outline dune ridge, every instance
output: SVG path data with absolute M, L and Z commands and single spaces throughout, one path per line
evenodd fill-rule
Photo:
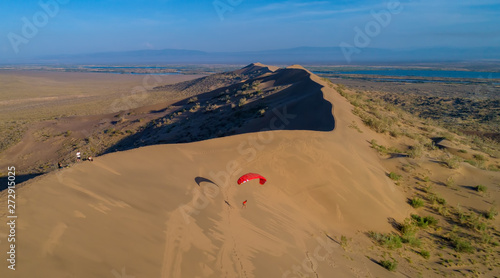
M 273 86 L 293 85 L 267 97 L 269 111 L 285 111 L 297 116 L 281 119 L 284 128 L 272 129 L 271 122 L 279 116 L 270 114 L 244 122 L 237 135 L 189 143 L 147 146 L 109 154 L 34 179 L 18 189 L 19 203 L 18 253 L 22 263 L 11 277 L 113 277 L 117 273 L 138 277 L 296 277 L 297 273 L 319 277 L 392 276 L 360 253 L 355 259 L 346 258 L 336 239 L 347 234 L 361 243 L 368 241 L 362 233 L 369 230 L 390 231 L 389 216 L 401 221 L 410 211 L 403 196 L 387 177 L 378 157 L 366 143 L 373 138 L 383 142 L 381 136 L 364 127 L 351 111 L 352 106 L 318 77 L 298 66 L 280 69 L 254 64 L 246 72 L 266 70 L 254 78 L 264 84 L 273 82 Z M 245 172 L 258 172 L 269 180 L 264 186 L 252 181 L 238 186 L 236 179 Z M 363 134 L 347 126 L 353 121 L 361 127 Z M 0 205 L 6 204 L 6 193 L 1 192 Z M 249 200 L 246 208 L 241 207 L 242 200 Z M 6 226 L 1 226 L 0 233 L 6 233 Z M 7 271 L 3 267 L 0 271 L 3 278 Z M 312 130 L 302 130 L 306 125 Z

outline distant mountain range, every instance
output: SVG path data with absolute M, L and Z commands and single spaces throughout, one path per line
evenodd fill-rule
M 298 47 L 296 48 L 256 51 L 226 52 L 208 52 L 193 50 L 170 49 L 156 50 L 144 50 L 94 53 L 73 55 L 55 55 L 42 57 L 24 62 L 35 63 L 60 64 L 149 64 L 153 63 L 174 64 L 192 64 L 209 63 L 232 64 L 248 64 L 257 61 L 270 64 L 336 64 L 411 63 L 476 61 L 493 60 L 500 60 L 500 47 L 460 48 L 434 48 L 410 50 L 395 50 L 372 48 L 342 49 L 341 47 Z

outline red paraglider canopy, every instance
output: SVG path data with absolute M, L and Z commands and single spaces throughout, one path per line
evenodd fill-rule
M 256 179 L 260 179 L 260 184 L 263 185 L 266 181 L 266 179 L 262 176 L 258 174 L 254 173 L 247 173 L 239 178 L 237 182 L 239 185 L 246 182 L 250 180 Z

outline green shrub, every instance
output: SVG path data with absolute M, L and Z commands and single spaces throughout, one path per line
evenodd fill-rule
M 420 255 L 426 259 L 429 259 L 430 257 L 430 252 L 426 250 L 421 250 L 420 253 Z
M 463 161 L 475 167 L 478 167 L 479 165 L 477 161 L 468 159 L 466 159 Z
M 412 214 L 411 217 L 415 224 L 420 227 L 422 228 L 426 228 L 430 226 L 436 226 L 438 221 L 432 216 L 428 216 L 422 217 L 418 215 L 414 214 Z
M 341 236 L 341 246 L 344 248 L 346 248 L 348 244 L 348 240 L 346 236 L 342 235 Z
M 371 149 L 372 148 L 376 150 L 381 154 L 398 153 L 402 153 L 402 151 L 396 148 L 392 147 L 390 147 L 388 148 L 382 145 L 378 145 L 375 139 L 373 139 L 370 141 L 371 145 Z
M 430 150 L 430 151 L 438 149 L 438 148 L 434 142 L 428 142 L 430 143 L 425 143 L 424 146 L 428 149 L 426 150 Z
M 402 242 L 414 247 L 418 247 L 421 245 L 421 241 L 416 236 L 417 233 L 419 229 L 412 219 L 408 218 L 407 218 L 403 224 L 400 229 Z
M 374 232 L 370 232 L 370 237 L 374 240 L 380 245 L 385 247 L 389 249 L 394 249 L 401 248 L 402 246 L 402 240 L 400 236 L 393 233 L 389 234 L 383 234 Z
M 394 129 L 390 129 L 389 131 L 389 135 L 390 135 L 395 138 L 399 137 L 401 134 L 402 133 L 398 130 Z
M 418 144 L 409 148 L 411 149 L 408 152 L 408 156 L 411 158 L 418 158 L 422 156 L 424 151 L 424 146 L 420 144 Z
M 437 210 L 439 214 L 446 217 L 449 216 L 449 210 L 446 206 L 442 205 L 438 205 L 438 206 L 434 208 Z
M 462 253 L 474 253 L 475 249 L 474 248 L 469 241 L 464 240 L 459 238 L 457 238 L 452 241 L 455 251 Z
M 480 242 L 484 244 L 488 244 L 492 243 L 492 239 L 493 239 L 492 237 L 489 233 L 485 232 L 484 231 L 481 235 L 481 240 Z
M 388 260 L 383 260 L 379 262 L 383 267 L 390 271 L 395 271 L 398 265 L 397 261 L 395 260 L 390 261 Z
M 473 228 L 479 231 L 486 231 L 488 227 L 487 223 L 480 221 L 478 217 L 478 220 L 473 221 Z
M 451 155 L 446 155 L 441 157 L 441 160 L 448 168 L 453 169 L 458 169 L 460 165 L 461 160 L 459 157 Z
M 193 103 L 194 103 L 199 99 L 196 97 L 192 97 L 188 100 L 188 104 Z
M 411 237 L 415 236 L 418 231 L 418 227 L 417 227 L 412 219 L 408 218 L 407 218 L 401 227 L 401 232 L 403 240 L 407 242 L 407 239 Z
M 415 197 L 410 200 L 411 204 L 412 207 L 415 208 L 419 208 L 424 206 L 424 200 L 421 199 L 417 197 Z
M 455 181 L 453 177 L 448 177 L 445 183 L 446 186 L 449 187 L 453 187 L 455 185 Z
M 476 187 L 476 191 L 481 192 L 483 193 L 487 191 L 487 187 L 483 185 L 477 185 Z
M 475 154 L 474 153 L 473 158 L 479 161 L 485 161 L 486 159 L 483 155 L 479 154 Z
M 394 249 L 401 248 L 402 246 L 402 241 L 400 236 L 394 234 L 390 234 L 383 242 L 383 244 L 386 248 L 390 249 Z
M 446 203 L 447 203 L 445 199 L 439 195 L 432 193 L 429 196 L 429 201 L 430 201 L 434 204 L 446 205 Z
M 396 181 L 400 180 L 402 176 L 393 172 L 391 172 L 390 171 L 389 176 L 392 180 Z
M 491 220 L 495 218 L 498 214 L 498 212 L 495 206 L 492 206 L 485 214 L 485 216 L 486 218 Z
M 419 247 L 421 246 L 421 242 L 420 239 L 419 239 L 415 237 L 409 237 L 405 243 L 408 243 L 410 246 L 415 247 Z
M 117 131 L 113 128 L 109 128 L 105 130 L 104 131 L 105 134 L 109 134 L 113 135 L 117 133 Z
M 369 116 L 365 113 L 366 114 L 362 114 L 361 118 L 364 124 L 366 125 L 378 133 L 383 133 L 386 131 L 386 127 L 382 121 L 375 118 L 376 117 Z

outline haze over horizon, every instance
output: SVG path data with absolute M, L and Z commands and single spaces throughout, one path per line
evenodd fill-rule
M 500 47 L 500 2 L 489 0 L 453 2 L 424 0 L 418 1 L 305 1 L 301 0 L 281 1 L 246 1 L 242 0 L 192 1 L 170 1 L 160 0 L 144 2 L 138 1 L 91 1 L 81 2 L 65 0 L 30 0 L 20 2 L 6 1 L 0 2 L 2 32 L 1 36 L 0 59 L 9 62 L 26 61 L 34 57 L 44 56 L 139 50 L 184 49 L 212 52 L 230 52 L 255 51 L 301 47 L 337 47 L 348 46 L 397 50 L 410 50 L 442 47 L 469 49 L 480 47 Z M 369 33 L 368 40 L 359 39 L 359 31 Z

